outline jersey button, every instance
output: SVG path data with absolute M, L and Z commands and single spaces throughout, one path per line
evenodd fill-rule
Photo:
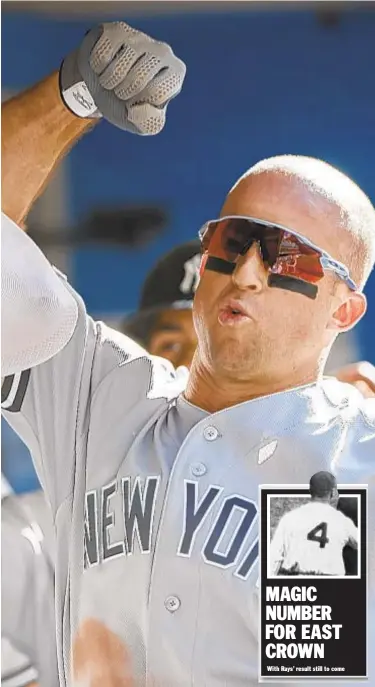
M 207 470 L 206 466 L 202 463 L 199 463 L 192 465 L 191 470 L 192 474 L 197 477 L 203 476 L 207 471 Z
M 209 426 L 204 429 L 203 434 L 204 438 L 208 441 L 214 441 L 218 438 L 219 434 L 219 432 L 216 427 L 212 426 Z
M 165 600 L 164 604 L 166 609 L 171 613 L 172 613 L 176 612 L 179 608 L 181 604 L 180 599 L 177 597 L 172 595 L 168 597 Z

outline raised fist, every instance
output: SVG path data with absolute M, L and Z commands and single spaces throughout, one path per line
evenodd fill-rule
M 102 116 L 117 127 L 141 135 L 155 135 L 164 128 L 168 103 L 181 91 L 186 71 L 185 64 L 175 56 L 169 45 L 156 41 L 145 34 L 132 28 L 124 22 L 103 23 L 87 33 L 78 49 L 66 57 L 60 69 L 60 89 L 63 100 L 67 107 L 79 117 L 90 118 Z

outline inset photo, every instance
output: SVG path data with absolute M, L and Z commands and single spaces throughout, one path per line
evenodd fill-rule
M 334 475 L 326 471 L 320 471 L 311 476 L 308 493 L 302 488 L 300 495 L 295 489 L 289 494 L 267 495 L 267 523 L 268 527 L 267 556 L 267 578 L 289 577 L 301 578 L 360 578 L 361 572 L 360 540 L 361 504 L 360 495 L 346 494 L 344 487 L 340 492 Z

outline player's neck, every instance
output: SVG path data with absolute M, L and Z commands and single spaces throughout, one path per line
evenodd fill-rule
M 310 373 L 290 375 L 286 378 L 281 378 L 277 380 L 265 380 L 264 378 L 248 380 L 240 380 L 226 376 L 220 376 L 212 372 L 203 365 L 197 356 L 195 356 L 190 371 L 188 383 L 185 392 L 185 398 L 194 405 L 210 413 L 214 413 L 229 407 L 251 400 L 315 382 L 320 376 L 318 369 L 313 369 Z

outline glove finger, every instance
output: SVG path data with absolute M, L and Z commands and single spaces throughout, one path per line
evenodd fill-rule
M 160 71 L 164 66 L 164 61 L 159 57 L 150 53 L 146 53 L 135 65 L 124 79 L 114 89 L 117 96 L 122 100 L 127 100 L 137 95 L 143 91 L 149 83 Z
M 163 129 L 166 119 L 166 108 L 159 109 L 147 103 L 141 103 L 139 104 L 134 104 L 128 108 L 128 121 L 135 126 L 138 132 L 144 135 L 156 135 Z
M 109 23 L 105 23 L 101 25 L 102 33 L 99 39 L 94 46 L 91 52 L 90 59 L 90 65 L 93 71 L 98 75 L 102 73 L 106 67 L 110 64 L 114 57 L 122 47 L 127 45 L 131 39 L 140 33 L 123 22 L 113 22 Z
M 180 74 L 171 69 L 167 69 L 158 74 L 147 87 L 144 92 L 140 94 L 139 100 L 144 100 L 153 105 L 160 107 L 166 104 L 180 92 L 183 84 L 185 74 L 181 70 Z
M 107 90 L 111 90 L 124 80 L 130 70 L 140 57 L 140 54 L 130 46 L 125 46 L 116 57 L 101 74 L 99 78 L 100 85 Z

